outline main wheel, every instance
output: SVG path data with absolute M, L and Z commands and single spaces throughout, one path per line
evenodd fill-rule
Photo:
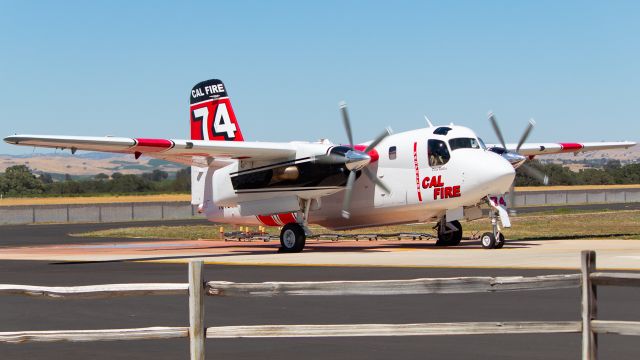
M 483 233 L 480 239 L 481 239 L 481 243 L 483 248 L 486 249 L 492 249 L 496 247 L 496 239 L 492 232 L 485 232 L 487 233 Z
M 505 242 L 505 238 L 503 234 L 502 233 L 498 233 L 499 235 L 496 241 L 495 249 L 500 249 L 504 246 Z
M 448 232 L 440 231 L 438 233 L 438 239 L 436 243 L 437 246 L 454 246 L 458 245 L 461 241 L 462 237 L 462 227 L 459 221 L 455 220 L 448 223 L 457 228 L 457 230 Z
M 306 239 L 306 235 L 304 230 L 300 224 L 296 223 L 289 223 L 282 228 L 280 236 L 280 240 L 281 246 L 279 250 L 281 252 L 294 253 L 301 252 L 305 245 Z

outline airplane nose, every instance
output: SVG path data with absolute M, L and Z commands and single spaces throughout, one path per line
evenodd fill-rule
M 509 191 L 511 185 L 515 178 L 515 170 L 511 163 L 498 154 L 487 151 L 467 154 L 464 167 L 463 176 L 464 192 L 471 198 L 481 198 L 488 195 L 495 194 L 503 194 Z
M 492 156 L 491 166 L 488 170 L 490 174 L 491 184 L 492 189 L 494 193 L 504 193 L 508 192 L 512 184 L 515 179 L 515 169 L 513 165 L 507 160 L 501 157 L 496 157 Z

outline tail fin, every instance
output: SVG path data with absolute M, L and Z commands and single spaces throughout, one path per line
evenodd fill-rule
M 224 85 L 222 81 L 217 79 L 213 79 L 198 83 L 192 88 L 190 99 L 191 140 L 238 141 L 243 141 L 244 139 L 233 110 Z

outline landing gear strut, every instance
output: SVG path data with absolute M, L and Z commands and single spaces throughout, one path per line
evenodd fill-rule
M 438 239 L 436 242 L 436 246 L 454 246 L 458 245 L 461 241 L 462 237 L 462 227 L 459 221 L 455 220 L 447 223 L 444 217 L 438 223 L 436 227 L 438 231 Z
M 283 226 L 280 235 L 280 239 L 281 247 L 279 248 L 279 252 L 284 253 L 294 253 L 301 252 L 305 245 L 307 235 L 311 235 L 311 232 L 309 231 L 307 226 L 309 213 L 311 205 L 311 199 L 301 199 L 301 211 L 298 212 L 297 216 L 298 222 L 289 223 Z
M 498 224 L 498 219 L 499 215 L 497 210 L 492 209 L 491 208 L 489 212 L 492 226 L 492 232 L 483 233 L 480 239 L 483 248 L 488 249 L 499 249 L 503 247 L 505 242 L 504 235 L 500 231 Z

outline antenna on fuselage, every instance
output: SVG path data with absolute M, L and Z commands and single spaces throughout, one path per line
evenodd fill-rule
M 425 114 L 424 117 L 429 127 L 430 128 L 434 127 L 434 126 L 430 120 Z

